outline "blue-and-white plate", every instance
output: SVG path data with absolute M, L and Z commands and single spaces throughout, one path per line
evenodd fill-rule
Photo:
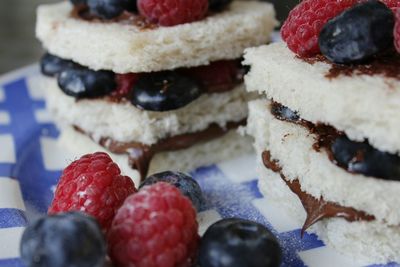
M 45 213 L 52 199 L 54 187 L 63 168 L 75 158 L 57 146 L 57 138 L 59 133 L 46 109 L 42 90 L 38 81 L 39 75 L 37 66 L 33 65 L 6 75 L 0 78 L 0 267 L 17 266 L 24 266 L 19 257 L 19 240 L 26 224 L 36 217 Z M 208 209 L 199 214 L 200 228 L 201 233 L 212 223 L 221 218 L 230 217 L 241 217 L 259 222 L 269 227 L 276 234 L 283 248 L 283 266 L 316 266 L 320 267 L 357 266 L 366 266 L 363 263 L 344 257 L 322 243 L 317 236 L 307 234 L 301 239 L 299 225 L 294 224 L 289 215 L 280 209 L 278 204 L 265 200 L 257 188 L 257 181 L 253 156 L 244 156 L 231 161 L 200 168 L 192 172 L 193 176 L 198 180 L 206 196 L 208 203 Z M 395 263 L 386 266 L 400 266 Z

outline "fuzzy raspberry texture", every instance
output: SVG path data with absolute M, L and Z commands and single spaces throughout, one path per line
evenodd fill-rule
M 206 91 L 215 92 L 222 92 L 230 90 L 235 86 L 243 81 L 243 77 L 245 73 L 244 69 L 240 67 L 240 62 L 236 60 L 223 60 L 210 63 L 209 65 L 196 67 L 185 69 L 183 71 L 185 74 L 197 80 L 202 84 Z
M 189 199 L 183 195 L 177 188 L 164 182 L 160 182 L 153 185 L 144 187 L 137 193 L 127 198 L 123 205 L 118 211 L 115 217 L 108 235 L 109 254 L 113 261 L 118 266 L 155 267 L 187 267 L 192 266 L 197 249 L 199 240 L 198 231 L 198 225 L 196 221 L 196 213 Z
M 393 12 L 397 13 L 397 12 L 400 7 L 400 1 L 398 0 L 380 0 L 384 3 L 391 9 L 392 9 Z
M 396 17 L 394 31 L 394 41 L 396 49 L 400 54 L 400 8 L 396 11 L 395 15 Z
M 327 21 L 335 17 L 358 2 L 358 0 L 304 0 L 293 9 L 284 23 L 281 32 L 282 38 L 287 44 L 290 50 L 302 57 L 309 57 L 318 54 L 320 51 L 318 43 L 318 37 L 321 30 Z
M 200 20 L 204 18 L 208 10 L 208 0 L 138 0 L 137 4 L 140 14 L 147 18 L 150 22 L 156 23 L 162 26 L 172 26 L 191 22 Z
M 133 87 L 137 81 L 139 79 L 140 75 L 136 73 L 129 73 L 127 74 L 116 74 L 115 77 L 117 85 L 116 89 L 112 92 L 111 96 L 118 97 L 126 96 L 132 91 Z
M 104 231 L 107 232 L 117 211 L 128 196 L 136 192 L 135 186 L 132 180 L 127 176 L 122 176 L 119 168 L 106 153 L 97 152 L 93 154 L 88 154 L 73 162 L 64 170 L 56 188 L 55 195 L 51 205 L 48 211 L 49 214 L 71 211 L 79 211 L 84 212 L 96 218 Z

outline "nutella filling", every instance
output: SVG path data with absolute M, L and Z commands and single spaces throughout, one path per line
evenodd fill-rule
M 329 218 L 340 217 L 345 219 L 350 222 L 359 221 L 371 221 L 376 220 L 374 216 L 368 214 L 363 211 L 359 211 L 350 207 L 345 207 L 333 202 L 325 201 L 322 196 L 318 199 L 309 194 L 301 189 L 300 183 L 298 179 L 291 181 L 283 175 L 282 170 L 277 161 L 271 159 L 271 155 L 269 151 L 264 151 L 262 154 L 262 159 L 265 166 L 274 172 L 278 173 L 285 182 L 292 192 L 298 196 L 307 214 L 307 217 L 302 228 L 301 233 L 302 236 L 309 227 L 321 220 Z
M 322 55 L 318 55 L 310 58 L 303 58 L 297 57 L 310 64 L 314 64 L 317 62 L 323 62 L 328 64 L 331 66 L 329 71 L 325 76 L 330 79 L 336 78 L 340 76 L 367 75 L 371 76 L 376 75 L 383 75 L 386 77 L 391 78 L 400 79 L 400 55 L 393 51 L 383 54 L 377 55 L 366 61 L 362 63 L 352 64 L 344 65 L 346 64 L 336 64 L 331 62 Z
M 271 106 L 271 112 L 277 119 L 300 125 L 308 129 L 309 132 L 315 136 L 315 141 L 313 145 L 313 149 L 318 152 L 324 150 L 327 154 L 330 161 L 350 173 L 362 174 L 366 176 L 387 180 L 400 181 L 400 157 L 397 155 L 379 151 L 370 145 L 367 141 L 361 142 L 356 142 L 349 139 L 344 132 L 339 131 L 331 126 L 319 123 L 315 124 L 300 118 L 297 113 L 278 103 L 273 102 Z
M 165 138 L 152 145 L 147 145 L 137 142 L 122 142 L 116 141 L 111 138 L 105 137 L 101 138 L 98 143 L 105 148 L 115 154 L 127 154 L 129 159 L 129 163 L 132 168 L 139 171 L 142 181 L 146 176 L 149 169 L 150 163 L 155 154 L 159 152 L 174 151 L 185 149 L 202 142 L 206 142 L 221 137 L 230 130 L 238 128 L 240 126 L 245 125 L 245 120 L 237 122 L 229 122 L 224 128 L 214 123 L 204 130 L 192 133 L 187 133 Z M 80 132 L 87 135 L 93 139 L 92 135 L 75 126 L 75 129 Z

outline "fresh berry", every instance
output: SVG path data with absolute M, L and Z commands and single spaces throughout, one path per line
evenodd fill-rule
M 136 13 L 138 12 L 137 5 L 137 0 L 124 0 L 123 3 L 123 7 L 128 11 Z
M 78 5 L 87 5 L 87 1 L 89 0 L 70 0 L 70 1 L 72 4 L 77 6 Z
M 164 182 L 162 182 L 142 188 L 139 192 L 127 198 L 115 217 L 108 235 L 109 254 L 113 261 L 118 266 L 157 267 L 191 266 L 194 256 L 196 252 L 199 239 L 198 234 L 198 226 L 196 220 L 196 213 L 189 199 L 181 194 L 177 188 Z
M 71 68 L 72 68 L 77 65 L 71 61 L 62 59 L 62 58 L 53 55 L 48 53 L 46 53 L 41 59 L 40 63 L 41 71 L 44 75 L 52 77 L 57 75 L 62 71 Z
M 385 3 L 395 14 L 400 7 L 400 1 L 398 0 L 380 0 L 384 3 Z
M 394 41 L 396 49 L 400 54 L 400 9 L 396 12 L 395 17 L 396 17 L 394 31 Z
M 206 90 L 211 92 L 226 91 L 232 89 L 236 85 L 242 82 L 245 72 L 238 61 L 232 60 L 215 61 L 209 65 L 184 69 L 182 69 L 182 72 L 191 77 L 197 80 Z
M 126 2 L 126 0 L 87 0 L 89 8 L 91 14 L 95 15 L 97 17 L 104 19 L 112 19 L 121 15 L 125 8 Z
M 131 100 L 132 104 L 144 110 L 157 111 L 165 111 L 174 110 L 185 106 L 199 97 L 202 93 L 199 84 L 194 80 L 188 77 L 179 74 L 173 71 L 163 71 L 165 72 L 150 73 L 142 74 L 134 86 Z
M 378 1 L 370 1 L 356 5 L 345 11 L 340 15 L 328 22 L 321 31 L 319 38 L 319 44 L 321 52 L 331 61 L 337 63 L 350 63 L 363 61 L 378 53 L 383 51 L 393 46 L 394 14 L 386 5 Z
M 78 98 L 94 98 L 106 95 L 110 93 L 115 90 L 116 86 L 115 77 L 114 73 L 107 71 L 95 71 L 81 66 L 77 66 L 79 67 L 70 68 L 63 71 L 59 74 L 58 79 L 58 84 L 60 88 L 65 94 Z
M 68 211 L 81 211 L 91 215 L 96 218 L 104 230 L 107 231 L 118 209 L 127 197 L 136 191 L 134 184 L 130 178 L 126 176 L 122 176 L 119 168 L 106 153 L 99 153 L 88 154 L 73 162 L 64 170 L 58 184 L 53 201 L 49 209 L 49 214 Z
M 276 267 L 280 266 L 282 253 L 279 243 L 272 233 L 265 227 L 258 223 L 242 219 L 233 218 L 220 220 L 208 228 L 202 239 L 198 258 L 200 267 Z
M 115 77 L 117 85 L 116 89 L 115 90 L 112 94 L 114 96 L 127 96 L 132 90 L 134 85 L 138 79 L 139 78 L 139 74 L 133 73 L 129 73 L 127 74 L 116 74 Z
M 93 218 L 78 212 L 70 212 L 44 217 L 39 219 L 25 229 L 21 240 L 20 247 L 21 257 L 27 267 L 69 267 L 73 266 L 88 267 L 100 267 L 104 266 L 106 255 L 106 246 L 104 237 L 98 224 Z
M 150 22 L 156 23 L 162 26 L 172 26 L 191 22 L 195 21 L 200 20 L 205 17 L 208 10 L 208 0 L 137 0 L 138 7 L 140 14 L 147 18 Z
M 372 177 L 376 177 L 389 180 L 393 180 L 400 181 L 400 156 L 379 151 L 366 142 L 357 142 L 349 140 L 346 136 L 341 136 L 334 141 L 331 147 L 334 158 L 338 165 L 353 173 L 357 173 Z
M 182 194 L 186 196 L 191 200 L 193 205 L 198 212 L 205 205 L 205 201 L 200 187 L 196 180 L 189 176 L 183 173 L 179 172 L 166 171 L 166 172 L 157 173 L 150 176 L 145 179 L 142 183 L 139 188 L 150 185 L 160 182 L 165 182 L 170 184 L 176 187 L 180 190 Z
M 209 0 L 209 10 L 217 12 L 221 11 L 227 7 L 233 0 Z
M 302 57 L 309 57 L 319 53 L 318 38 L 320 31 L 327 21 L 335 17 L 342 12 L 357 3 L 359 0 L 304 0 L 291 11 L 287 19 L 283 24 L 281 33 L 283 39 L 287 44 L 290 50 Z

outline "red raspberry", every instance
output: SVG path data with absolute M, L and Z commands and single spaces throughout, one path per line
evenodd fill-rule
M 123 203 L 128 196 L 136 191 L 133 181 L 129 177 L 120 175 L 120 169 L 111 159 L 107 154 L 98 152 L 93 154 L 86 155 L 71 163 L 63 172 L 58 184 L 53 201 L 48 211 L 49 214 L 71 211 L 81 211 L 91 215 L 96 218 L 104 230 L 107 231 L 118 209 Z
M 207 91 L 217 92 L 221 92 L 229 90 L 233 88 L 237 84 L 241 82 L 243 78 L 244 72 L 240 67 L 240 63 L 235 60 L 223 60 L 221 61 L 212 62 L 210 65 L 191 68 L 186 69 L 182 69 L 182 72 L 191 77 L 201 82 Z
M 396 49 L 400 54 L 400 9 L 398 9 L 396 13 L 395 12 L 396 18 L 394 30 L 394 41 Z
M 400 1 L 398 0 L 380 0 L 384 3 L 390 8 L 392 9 L 392 11 L 396 13 L 397 9 L 400 8 Z
M 139 77 L 139 75 L 135 73 L 130 73 L 126 74 L 116 74 L 115 77 L 117 85 L 117 88 L 113 91 L 111 95 L 116 97 L 121 96 L 127 96 L 132 89 Z
M 153 185 L 144 187 L 137 193 L 127 198 L 123 205 L 118 211 L 114 219 L 108 236 L 109 254 L 116 266 L 159 267 L 192 266 L 199 240 L 198 231 L 198 225 L 196 221 L 196 214 L 191 202 L 188 198 L 181 194 L 177 188 L 164 182 L 160 182 Z
M 205 17 L 208 10 L 208 0 L 138 0 L 137 4 L 140 14 L 142 15 L 152 22 L 157 23 L 162 26 L 172 26 L 180 24 L 187 23 L 195 21 L 200 20 Z
M 291 11 L 287 19 L 282 26 L 281 34 L 283 39 L 287 44 L 290 50 L 302 57 L 308 57 L 319 53 L 320 51 L 318 43 L 318 37 L 321 30 L 327 21 L 335 17 L 358 2 L 358 0 L 304 0 Z

